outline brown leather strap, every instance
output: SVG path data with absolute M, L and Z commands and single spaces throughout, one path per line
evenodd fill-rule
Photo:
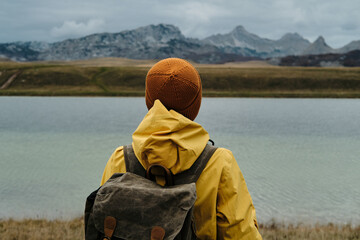
M 165 178 L 167 187 L 168 186 L 173 186 L 173 176 L 169 169 L 161 165 L 157 164 L 153 164 L 149 166 L 146 172 L 146 178 L 147 178 L 153 181 L 156 181 L 155 177 L 157 176 L 161 176 Z
M 116 227 L 116 220 L 115 218 L 111 216 L 107 216 L 104 221 L 104 240 L 110 240 L 113 235 L 114 231 Z
M 151 232 L 151 240 L 163 240 L 165 236 L 165 231 L 162 227 L 157 226 L 153 227 L 153 228 Z

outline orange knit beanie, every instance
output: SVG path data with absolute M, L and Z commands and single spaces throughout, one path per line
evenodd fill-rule
M 169 110 L 174 110 L 192 120 L 196 118 L 200 108 L 202 95 L 201 79 L 196 69 L 188 62 L 182 59 L 176 58 L 167 58 L 156 63 L 149 71 L 146 78 L 146 90 L 145 94 L 146 100 L 146 104 L 149 110 L 153 105 L 155 100 L 159 99 L 164 106 Z

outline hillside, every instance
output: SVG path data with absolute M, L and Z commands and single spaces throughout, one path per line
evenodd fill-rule
M 144 96 L 145 77 L 149 68 L 153 65 L 154 61 L 119 59 L 115 58 L 108 58 L 104 59 L 94 59 L 86 61 L 62 62 L 36 62 L 26 63 L 4 62 L 0 63 L 0 89 L 0 95 L 64 96 Z M 203 81 L 204 96 L 258 97 L 360 97 L 360 68 L 309 68 L 275 67 L 263 62 L 232 63 L 216 65 L 210 64 L 195 64 Z
M 315 67 L 337 67 L 341 66 L 350 67 L 360 67 L 360 50 L 356 50 L 343 54 L 339 54 L 333 53 L 313 55 L 293 56 L 288 56 L 280 59 L 279 66 L 301 66 L 306 67 L 310 66 Z

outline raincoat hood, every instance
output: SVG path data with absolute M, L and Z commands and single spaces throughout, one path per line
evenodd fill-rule
M 153 106 L 146 115 L 132 136 L 133 140 L 132 144 L 136 157 L 146 170 L 150 164 L 160 164 L 169 169 L 175 174 L 189 169 L 201 153 L 209 140 L 209 135 L 201 125 L 194 122 L 173 110 L 169 110 L 158 100 L 156 100 Z

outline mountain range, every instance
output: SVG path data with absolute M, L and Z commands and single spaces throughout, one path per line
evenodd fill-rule
M 247 31 L 243 26 L 238 26 L 233 30 L 226 34 L 218 34 L 207 37 L 203 39 L 189 38 L 184 36 L 176 26 L 165 24 L 150 25 L 131 30 L 124 31 L 117 33 L 98 33 L 79 38 L 50 43 L 33 41 L 29 42 L 18 42 L 4 43 L 0 44 L 0 58 L 6 58 L 16 61 L 37 61 L 70 60 L 86 59 L 104 57 L 123 57 L 133 59 L 160 59 L 168 57 L 180 57 L 200 63 L 219 63 L 257 59 L 276 58 L 291 56 L 334 53 L 339 54 L 348 52 L 360 49 L 360 41 L 354 41 L 341 48 L 334 49 L 327 45 L 324 38 L 320 36 L 317 40 L 312 43 L 297 33 L 288 33 L 278 40 L 272 40 L 260 37 Z

